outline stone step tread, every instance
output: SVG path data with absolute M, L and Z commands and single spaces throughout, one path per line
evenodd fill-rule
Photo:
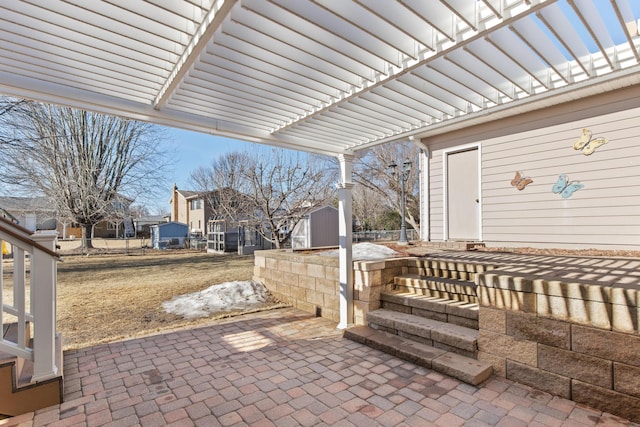
M 416 274 L 408 273 L 395 276 L 396 279 L 401 280 L 407 280 L 430 281 L 439 282 L 465 286 L 470 286 L 474 287 L 477 285 L 472 281 L 464 280 L 434 276 Z
M 437 371 L 473 385 L 477 385 L 488 379 L 492 374 L 492 366 L 487 363 L 439 349 L 382 331 L 365 326 L 356 326 L 345 330 L 344 337 L 388 353 L 400 358 Z
M 388 290 L 382 292 L 380 296 L 381 301 L 387 302 L 434 312 L 439 313 L 444 313 L 476 320 L 478 319 L 479 305 L 476 303 L 467 302 L 446 298 L 421 295 L 401 290 Z
M 411 264 L 420 267 L 426 267 L 435 268 L 443 270 L 452 270 L 473 273 L 479 273 L 494 269 L 503 265 L 503 263 L 490 262 L 479 260 L 464 260 L 453 257 L 449 258 L 440 256 L 430 256 L 427 258 L 420 258 L 413 260 Z
M 394 285 L 415 288 L 424 288 L 442 291 L 472 295 L 476 295 L 476 291 L 477 285 L 471 281 L 440 277 L 415 274 L 403 274 L 395 276 L 394 281 Z
M 379 309 L 367 313 L 367 323 L 398 331 L 451 346 L 463 350 L 471 352 L 477 351 L 477 343 L 479 334 L 478 330 L 436 320 L 426 318 L 415 315 L 384 309 Z

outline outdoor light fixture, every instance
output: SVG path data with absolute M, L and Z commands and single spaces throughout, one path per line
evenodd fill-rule
M 388 167 L 393 177 L 399 181 L 401 185 L 401 226 L 400 235 L 398 243 L 401 244 L 408 244 L 408 241 L 406 232 L 405 209 L 405 184 L 408 179 L 411 169 L 412 162 L 408 159 L 405 159 L 400 170 L 395 170 L 398 166 L 395 162 L 391 162 Z

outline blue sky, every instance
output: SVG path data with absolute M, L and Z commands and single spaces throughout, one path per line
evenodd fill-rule
M 190 173 L 199 166 L 209 166 L 213 160 L 228 152 L 235 151 L 243 151 L 256 146 L 256 144 L 207 134 L 165 127 L 166 139 L 164 143 L 169 151 L 176 155 L 172 160 L 174 164 L 172 170 L 167 178 L 171 186 L 175 182 L 180 189 L 190 190 L 189 177 Z
M 213 160 L 228 152 L 235 151 L 243 151 L 256 146 L 256 144 L 202 133 L 189 131 L 167 127 L 163 127 L 165 138 L 162 143 L 164 147 L 170 154 L 171 167 L 166 169 L 166 189 L 163 189 L 160 196 L 152 202 L 143 202 L 150 210 L 152 214 L 158 214 L 170 212 L 168 201 L 171 196 L 171 189 L 174 183 L 182 190 L 193 190 L 192 186 L 189 181 L 189 177 L 192 171 L 201 166 L 209 166 Z

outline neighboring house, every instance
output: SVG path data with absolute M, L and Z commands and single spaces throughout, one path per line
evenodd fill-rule
M 131 205 L 134 200 L 122 195 L 118 195 L 111 203 L 111 212 L 108 218 L 99 222 L 94 226 L 93 233 L 93 238 L 118 238 L 135 237 L 135 231 L 133 221 L 131 217 Z M 80 238 L 82 235 L 82 228 L 76 224 L 64 224 L 60 234 L 61 238 Z
M 171 205 L 171 221 L 187 224 L 189 228 L 189 233 L 196 235 L 200 235 L 205 236 L 207 232 L 207 223 L 212 214 L 212 209 L 206 195 L 195 191 L 181 190 L 180 191 L 174 183 L 171 199 L 168 201 Z
M 422 168 L 423 172 L 421 218 L 424 239 L 434 241 L 470 240 L 481 241 L 491 247 L 510 247 L 525 246 L 582 249 L 590 248 L 640 250 L 640 145 L 637 140 L 640 133 L 640 85 L 625 89 L 607 93 L 423 139 Z
M 310 212 L 295 225 L 291 237 L 291 243 L 292 249 L 298 249 L 328 246 L 338 246 L 339 231 L 338 229 L 339 223 L 339 210 L 331 206 L 324 206 Z
M 22 226 L 32 231 L 41 230 L 57 230 L 60 239 L 75 238 L 80 238 L 83 230 L 75 224 L 60 222 L 57 218 L 57 212 L 46 197 L 0 197 L 0 215 L 10 216 Z M 129 219 L 132 200 L 122 196 L 114 204 L 114 212 L 118 212 L 111 219 L 99 222 L 94 228 L 94 237 L 109 238 L 125 237 L 126 226 L 125 222 Z M 134 232 L 128 236 L 133 237 Z
M 56 219 L 56 212 L 45 197 L 0 197 L 0 214 L 17 223 L 23 227 L 31 231 L 42 230 L 56 230 L 58 226 Z
M 216 191 L 210 192 L 200 192 L 185 190 L 181 190 L 174 184 L 171 198 L 169 202 L 171 206 L 171 221 L 187 224 L 189 237 L 193 239 L 201 237 L 207 239 L 207 251 L 220 253 L 225 252 L 245 251 L 242 236 L 249 236 L 246 241 L 253 247 L 255 239 L 254 232 L 244 233 L 246 227 L 239 228 L 242 220 L 227 218 L 216 214 L 213 207 L 218 206 L 220 193 Z M 234 203 L 238 203 L 245 196 L 227 188 L 224 194 Z M 237 204 L 231 208 L 237 208 Z

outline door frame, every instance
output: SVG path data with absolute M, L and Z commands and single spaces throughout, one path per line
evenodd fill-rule
M 443 241 L 449 241 L 448 218 L 449 209 L 448 204 L 448 181 L 447 183 L 448 170 L 447 161 L 448 155 L 470 150 L 477 149 L 478 169 L 478 175 L 477 179 L 478 185 L 478 225 L 477 223 L 478 234 L 477 238 L 479 242 L 483 241 L 482 222 L 482 165 L 482 148 L 481 143 L 473 143 L 464 145 L 457 146 L 443 150 L 442 154 L 443 176 Z

